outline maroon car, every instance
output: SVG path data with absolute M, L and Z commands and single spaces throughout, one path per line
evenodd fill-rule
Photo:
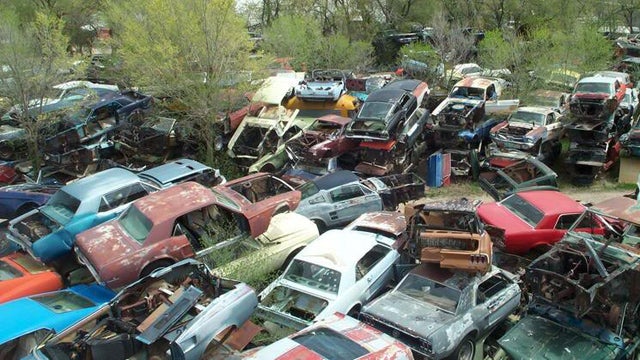
M 165 267 L 185 258 L 200 257 L 250 236 L 255 238 L 267 230 L 273 213 L 299 201 L 299 192 L 293 191 L 276 193 L 268 198 L 255 197 L 250 200 L 235 192 L 232 188 L 252 182 L 240 179 L 230 183 L 229 187 L 219 186 L 212 190 L 197 183 L 187 182 L 155 193 L 135 201 L 122 215 L 115 219 L 76 235 L 76 254 L 79 262 L 87 266 L 97 280 L 111 288 L 117 288 L 126 285 L 158 268 Z M 257 174 L 253 179 L 264 174 Z

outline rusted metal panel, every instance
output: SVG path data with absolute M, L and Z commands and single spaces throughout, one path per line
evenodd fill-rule
M 377 230 L 397 236 L 401 235 L 402 233 L 406 231 L 407 224 L 404 216 L 402 213 L 389 211 L 384 211 L 378 212 L 367 213 L 359 217 L 349 225 L 352 228 L 363 228 L 368 229 Z
M 609 199 L 596 204 L 591 207 L 593 211 L 618 218 L 625 221 L 636 224 L 640 224 L 640 203 L 636 200 L 629 197 L 621 196 Z

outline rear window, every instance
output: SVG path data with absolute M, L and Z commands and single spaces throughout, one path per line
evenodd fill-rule
M 95 304 L 90 300 L 71 291 L 66 290 L 48 294 L 32 297 L 32 300 L 36 301 L 50 310 L 55 313 L 64 313 L 72 311 L 79 310 L 95 306 Z
M 329 328 L 319 328 L 291 338 L 294 341 L 312 351 L 329 360 L 350 360 L 359 358 L 369 353 L 365 348 L 341 334 Z
M 533 227 L 537 226 L 537 225 L 542 219 L 544 215 L 541 211 L 525 200 L 521 197 L 515 194 L 502 201 L 502 205 L 523 220 Z
M 81 204 L 80 200 L 67 193 L 61 189 L 52 196 L 42 209 L 45 214 L 54 218 L 63 225 L 69 222 Z
M 319 192 L 319 188 L 314 183 L 310 181 L 300 186 L 298 190 L 301 191 L 301 199 L 305 199 L 318 193 Z
M 119 221 L 120 224 L 125 231 L 130 236 L 140 243 L 143 243 L 147 237 L 153 225 L 151 221 L 142 213 L 139 210 L 136 206 L 131 206 L 125 211 Z

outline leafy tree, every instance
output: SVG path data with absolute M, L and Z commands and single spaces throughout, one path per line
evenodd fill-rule
M 179 120 L 181 126 L 189 132 L 199 146 L 205 162 L 212 164 L 221 156 L 215 149 L 215 139 L 219 131 L 217 118 L 219 113 L 228 110 L 227 98 L 241 98 L 243 86 L 251 83 L 244 81 L 248 76 L 260 78 L 249 72 L 259 63 L 250 57 L 252 46 L 243 20 L 236 14 L 233 0 L 153 0 L 137 2 L 111 0 L 106 13 L 114 32 L 114 44 L 119 56 L 124 59 L 121 72 L 144 91 L 179 102 L 186 111 Z
M 37 172 L 41 161 L 39 146 L 47 134 L 46 130 L 58 114 L 46 113 L 42 110 L 46 99 L 50 94 L 52 85 L 68 80 L 72 75 L 69 70 L 76 59 L 69 56 L 66 51 L 69 43 L 68 37 L 63 34 L 64 22 L 56 16 L 45 12 L 36 12 L 32 21 L 24 24 L 13 11 L 5 11 L 0 14 L 0 63 L 3 67 L 4 74 L 0 79 L 0 85 L 3 95 L 18 109 L 11 120 L 11 124 L 23 130 L 28 156 Z

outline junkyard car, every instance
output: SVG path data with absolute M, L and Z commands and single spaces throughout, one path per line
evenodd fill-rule
M 89 285 L 81 284 L 61 290 L 18 299 L 0 305 L 0 312 L 3 320 L 0 324 L 0 358 L 5 359 L 22 359 L 47 333 L 63 331 L 81 319 L 92 313 L 113 298 L 116 294 L 102 286 L 94 284 Z
M 33 183 L 24 183 L 22 184 L 9 185 L 0 187 L 0 218 L 5 219 L 12 219 L 17 216 L 21 215 L 34 209 L 46 203 L 51 196 L 62 187 L 59 185 L 48 185 Z
M 17 252 L 10 255 L 0 258 L 0 303 L 16 299 L 23 297 L 61 289 L 63 286 L 62 278 L 52 269 L 35 260 L 28 255 L 21 252 Z
M 440 359 L 450 357 L 456 359 L 473 359 L 476 351 L 475 341 L 491 331 L 518 308 L 520 300 L 521 292 L 514 275 L 494 266 L 484 274 L 479 274 L 462 270 L 443 269 L 436 264 L 423 263 L 412 269 L 393 290 L 364 306 L 360 316 L 360 320 L 407 344 L 417 353 L 429 358 Z
M 445 81 L 458 81 L 463 78 L 467 77 L 480 76 L 486 76 L 490 77 L 495 76 L 499 77 L 503 75 L 510 75 L 511 71 L 507 69 L 498 69 L 494 70 L 488 69 L 484 69 L 477 64 L 473 63 L 464 63 L 455 65 L 453 69 L 444 73 Z
M 627 88 L 625 95 L 622 101 L 619 106 L 619 109 L 631 117 L 631 124 L 634 125 L 637 123 L 638 117 L 640 114 L 639 102 L 638 93 L 637 89 L 631 88 Z
M 379 178 L 373 177 L 361 181 L 353 172 L 344 170 L 328 174 L 303 184 L 299 189 L 303 195 L 299 207 L 294 211 L 305 216 L 315 222 L 321 232 L 325 229 L 345 224 L 355 219 L 360 215 L 372 211 L 379 211 L 384 209 L 393 210 L 399 203 L 421 197 L 424 193 L 424 182 L 413 174 L 391 175 Z
M 557 110 L 552 108 L 536 107 L 520 107 L 517 111 L 510 115 L 508 119 L 491 129 L 491 140 L 500 147 L 508 149 L 517 149 L 531 154 L 535 156 L 540 160 L 551 161 L 558 157 L 561 149 L 561 145 L 559 141 L 562 135 L 563 126 L 562 121 L 562 114 Z
M 347 127 L 346 135 L 351 138 L 358 139 L 387 141 L 396 138 L 396 130 L 401 129 L 419 124 L 421 119 L 424 126 L 423 113 L 417 111 L 422 104 L 424 98 L 429 96 L 429 89 L 426 83 L 416 80 L 399 80 L 389 84 L 369 95 L 367 99 L 362 105 L 356 117 Z
M 549 251 L 532 262 L 526 271 L 525 284 L 532 293 L 532 301 L 519 321 L 498 342 L 510 357 L 515 359 L 546 358 L 563 358 L 572 354 L 591 359 L 631 359 L 636 357 L 640 339 L 638 328 L 640 313 L 638 286 L 640 259 L 638 229 L 640 225 L 640 212 L 637 208 L 637 200 L 626 197 L 617 197 L 595 205 L 583 214 L 569 230 L 564 238 Z M 592 234 L 575 230 L 599 220 L 608 228 L 606 234 Z
M 577 116 L 600 117 L 614 112 L 622 101 L 626 91 L 626 85 L 615 78 L 598 76 L 582 78 L 576 85 L 572 93 L 570 101 L 570 111 Z
M 75 252 L 80 263 L 86 265 L 97 280 L 114 289 L 126 285 L 158 268 L 164 267 L 186 258 L 199 257 L 227 250 L 245 258 L 247 262 L 261 262 L 266 272 L 280 268 L 291 253 L 298 250 L 317 237 L 317 229 L 312 223 L 300 215 L 289 213 L 277 215 L 285 222 L 290 222 L 288 227 L 276 221 L 272 231 L 268 226 L 273 219 L 270 212 L 251 217 L 250 207 L 260 208 L 259 203 L 253 204 L 246 200 L 237 202 L 221 193 L 192 182 L 186 182 L 150 195 L 136 201 L 118 218 L 88 230 L 77 235 Z M 256 252 L 270 252 L 268 257 L 249 257 Z
M 126 209 L 131 202 L 150 193 L 182 181 L 212 177 L 217 179 L 218 172 L 205 165 L 193 160 L 181 159 L 136 174 L 123 168 L 112 168 L 81 179 L 63 187 L 50 198 L 44 205 L 10 221 L 8 237 L 12 241 L 40 260 L 47 262 L 59 259 L 71 251 L 76 234 L 113 218 Z
M 433 201 L 405 206 L 405 213 L 408 223 L 409 238 L 407 248 L 409 255 L 423 263 L 435 263 L 444 268 L 452 268 L 483 272 L 490 270 L 492 259 L 492 235 L 495 241 L 499 241 L 499 233 L 485 227 L 476 214 L 477 209 L 480 205 L 480 201 L 471 201 L 463 198 L 446 201 Z
M 336 312 L 346 313 L 355 317 L 364 304 L 383 291 L 393 278 L 395 264 L 399 261 L 400 255 L 396 249 L 405 239 L 403 235 L 406 228 L 404 217 L 398 212 L 373 212 L 361 216 L 344 230 L 329 230 L 297 254 L 282 275 L 268 286 L 259 296 L 261 302 L 258 308 L 258 316 L 279 325 L 296 329 L 300 329 L 316 321 L 321 320 Z
M 64 164 L 75 160 L 72 155 L 77 153 L 78 149 L 86 145 L 105 140 L 107 136 L 111 136 L 117 129 L 130 122 L 141 121 L 143 116 L 151 110 L 152 97 L 135 91 L 127 91 L 119 94 L 103 97 L 99 102 L 82 107 L 76 112 L 67 117 L 65 123 L 62 127 L 64 130 L 46 139 L 44 150 L 47 155 L 46 160 L 58 164 Z
M 342 70 L 313 70 L 310 77 L 300 82 L 295 88 L 295 95 L 303 100 L 316 101 L 326 101 L 324 100 L 337 101 L 345 91 L 345 83 L 347 76 Z
M 33 350 L 28 359 L 57 359 L 62 355 L 68 358 L 90 358 L 96 360 L 122 360 L 141 357 L 147 359 L 154 358 L 196 360 L 201 359 L 207 349 L 245 343 L 252 339 L 245 334 L 237 341 L 232 341 L 232 336 L 241 330 L 257 305 L 256 293 L 246 284 L 213 276 L 205 265 L 194 260 L 185 260 L 170 267 L 159 270 L 120 291 L 116 297 L 105 306 L 68 329 L 50 338 L 41 346 Z
M 506 252 L 520 255 L 525 254 L 534 249 L 546 250 L 561 239 L 567 231 L 585 210 L 584 206 L 570 197 L 558 191 L 542 190 L 538 191 L 523 191 L 512 195 L 499 202 L 483 204 L 478 208 L 478 214 L 484 223 L 504 230 L 504 242 L 498 244 Z M 579 231 L 602 233 L 604 228 L 597 221 L 589 226 L 580 227 Z
M 530 156 L 527 156 L 520 160 L 516 160 L 504 167 L 500 168 L 494 168 L 488 171 L 481 173 L 478 179 L 480 187 L 496 200 L 500 200 L 509 195 L 515 192 L 519 192 L 523 190 L 544 189 L 558 188 L 557 174 L 551 169 L 543 163 Z
M 242 354 L 241 359 L 269 360 L 273 359 L 284 360 L 294 356 L 299 359 L 338 359 L 343 360 L 385 358 L 401 360 L 412 360 L 413 356 L 410 349 L 402 343 L 348 316 L 336 314 L 323 321 L 312 325 L 288 337 L 263 348 L 248 351 Z

